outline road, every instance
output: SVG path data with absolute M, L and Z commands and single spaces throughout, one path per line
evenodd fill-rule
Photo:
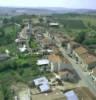
M 80 64 L 76 64 L 76 61 L 75 60 L 68 56 L 66 52 L 62 46 L 55 42 L 57 46 L 58 46 L 64 57 L 65 57 L 69 60 L 73 67 L 76 71 L 82 80 L 85 84 L 85 87 L 86 85 L 95 96 L 96 96 L 96 85 L 93 81 L 88 74 L 89 73 L 83 72 L 81 68 L 82 68 Z

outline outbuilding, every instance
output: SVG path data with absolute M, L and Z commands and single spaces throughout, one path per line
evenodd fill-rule
M 48 79 L 45 77 L 41 77 L 33 80 L 36 87 L 37 86 L 38 86 L 42 84 L 48 84 Z
M 46 92 L 50 91 L 50 87 L 48 81 L 49 80 L 45 77 L 42 77 L 38 78 L 34 80 L 33 81 L 35 85 L 40 91 L 41 92 L 43 93 Z
M 37 61 L 37 65 L 40 65 L 38 66 L 43 65 L 48 65 L 49 64 L 49 60 L 47 59 L 42 59 Z
M 78 97 L 74 91 L 72 90 L 73 91 L 69 91 L 64 94 L 66 96 L 67 100 L 79 100 Z

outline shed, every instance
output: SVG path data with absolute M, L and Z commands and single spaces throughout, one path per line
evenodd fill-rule
M 48 84 L 48 79 L 45 77 L 41 77 L 36 79 L 35 78 L 34 83 L 36 86 L 44 84 Z
M 48 26 L 59 26 L 59 23 L 54 22 L 52 22 L 48 24 L 50 25 Z
M 47 92 L 51 89 L 50 88 L 48 84 L 41 84 L 43 85 L 39 85 L 41 86 L 39 87 L 41 92 Z
M 37 65 L 48 65 L 49 64 L 49 60 L 47 59 L 42 59 L 37 61 Z
M 25 52 L 27 50 L 26 45 L 22 45 L 24 46 L 19 48 L 20 52 Z
M 66 92 L 64 95 L 66 96 L 67 100 L 79 100 L 75 92 L 72 90 L 73 91 Z

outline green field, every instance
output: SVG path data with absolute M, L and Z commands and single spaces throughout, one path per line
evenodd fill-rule
M 64 25 L 65 28 L 70 29 L 86 29 L 86 27 L 83 22 L 84 21 L 80 20 L 68 19 L 64 20 L 66 19 L 62 20 L 59 21 L 59 22 Z

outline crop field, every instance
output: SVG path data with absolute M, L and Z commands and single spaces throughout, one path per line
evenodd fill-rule
M 61 20 L 59 21 L 63 24 L 65 28 L 78 29 L 86 29 L 86 27 L 82 20 L 78 20 L 70 19 L 63 19 L 65 20 Z

